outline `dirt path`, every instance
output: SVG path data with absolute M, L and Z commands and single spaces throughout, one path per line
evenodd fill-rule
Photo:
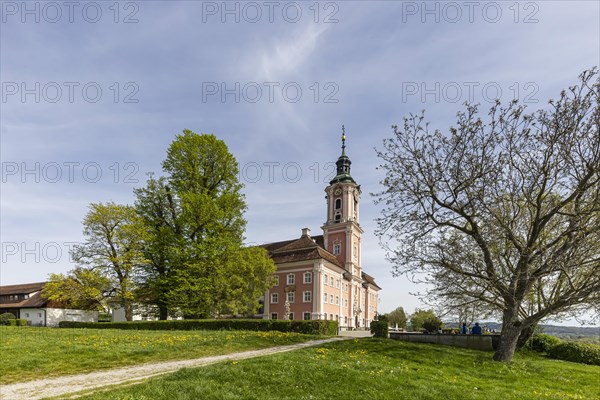
M 318 345 L 335 341 L 351 339 L 347 337 L 337 337 L 327 339 L 311 341 L 292 345 L 280 346 L 269 348 L 187 360 L 164 362 L 125 367 L 117 369 L 39 380 L 0 386 L 0 400 L 31 400 L 66 395 L 80 391 L 106 387 L 108 382 L 112 385 L 131 383 L 164 374 L 173 372 L 182 368 L 203 366 L 229 360 L 240 360 L 295 350 Z

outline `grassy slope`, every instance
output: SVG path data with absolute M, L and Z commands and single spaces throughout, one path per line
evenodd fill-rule
M 491 353 L 442 346 L 371 339 L 363 339 L 335 343 L 288 353 L 192 369 L 185 369 L 165 377 L 153 379 L 143 384 L 97 393 L 84 399 L 121 400 L 242 399 L 329 399 L 333 398 L 356 399 L 498 399 L 506 400 L 539 399 L 600 399 L 600 367 L 550 360 L 533 353 L 518 354 L 510 365 L 491 361 Z
M 315 336 L 276 332 L 220 331 L 147 331 L 39 328 L 0 326 L 0 384 L 113 368 L 121 366 L 169 360 L 188 359 L 302 342 L 320 337 Z

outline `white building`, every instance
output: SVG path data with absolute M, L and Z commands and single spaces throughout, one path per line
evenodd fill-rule
M 65 308 L 58 304 L 47 299 L 42 296 L 42 290 L 45 282 L 39 283 L 31 283 L 25 284 L 0 286 L 0 314 L 10 312 L 17 318 L 28 320 L 28 325 L 35 326 L 57 326 L 60 321 L 98 322 L 98 311 L 93 311 L 70 309 Z

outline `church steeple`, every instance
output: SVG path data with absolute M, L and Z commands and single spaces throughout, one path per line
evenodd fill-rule
M 344 125 L 342 125 L 342 153 L 336 162 L 336 176 L 330 181 L 330 185 L 337 183 L 346 183 L 344 182 L 356 183 L 350 174 L 350 170 L 351 162 L 349 158 L 345 152 L 345 142 L 346 138 Z

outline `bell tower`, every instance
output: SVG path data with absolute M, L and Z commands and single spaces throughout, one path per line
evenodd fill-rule
M 353 278 L 362 282 L 360 261 L 361 257 L 361 236 L 363 232 L 359 224 L 359 205 L 361 193 L 360 185 L 355 182 L 350 173 L 351 162 L 346 153 L 346 138 L 344 125 L 342 128 L 342 138 L 341 154 L 336 163 L 336 175 L 325 189 L 327 204 L 327 214 L 326 221 L 323 227 L 325 249 L 334 254 L 340 263 Z

